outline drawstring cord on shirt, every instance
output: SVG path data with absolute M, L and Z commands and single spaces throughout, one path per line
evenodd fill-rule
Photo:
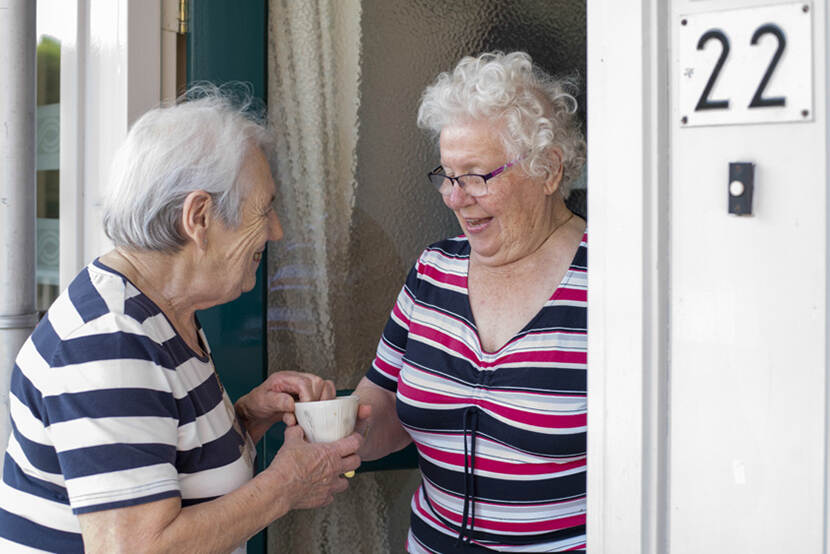
M 475 477 L 474 473 L 475 461 L 475 445 L 478 423 L 478 410 L 474 405 L 465 409 L 463 417 L 464 422 L 463 429 L 464 455 L 464 499 L 461 528 L 456 543 L 456 548 L 464 542 L 470 543 L 473 534 L 475 518 Z M 467 437 L 468 429 L 471 436 L 469 458 L 467 447 Z M 470 419 L 470 424 L 468 428 L 468 419 Z M 468 520 L 469 514 L 469 527 L 467 526 Z

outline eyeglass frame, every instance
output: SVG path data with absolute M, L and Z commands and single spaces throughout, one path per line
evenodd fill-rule
M 489 194 L 487 186 L 487 181 L 499 175 L 522 160 L 526 156 L 521 156 L 486 174 L 477 174 L 473 173 L 460 175 L 456 177 L 451 177 L 441 172 L 442 166 L 438 166 L 427 174 L 427 178 L 430 184 L 435 187 L 438 192 L 444 196 L 449 196 L 452 192 L 452 186 L 447 194 L 440 192 L 441 187 L 434 184 L 431 178 L 432 175 L 440 176 L 451 181 L 455 185 L 457 184 L 462 191 L 469 194 L 459 179 L 469 176 L 481 177 L 484 180 L 485 190 L 484 194 L 478 195 L 470 195 L 476 197 L 480 197 Z

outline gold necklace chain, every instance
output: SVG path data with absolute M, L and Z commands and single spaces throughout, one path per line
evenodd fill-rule
M 547 243 L 557 230 L 566 224 L 574 217 L 574 213 L 570 211 L 570 216 L 568 217 L 562 222 L 555 226 L 551 232 L 548 235 L 540 244 L 531 254 L 535 253 L 543 247 Z

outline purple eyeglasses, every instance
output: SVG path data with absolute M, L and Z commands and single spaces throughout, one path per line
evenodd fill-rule
M 454 182 L 470 196 L 479 197 L 488 194 L 488 188 L 487 181 L 503 172 L 523 159 L 522 156 L 500 167 L 485 175 L 477 174 L 467 174 L 456 177 L 450 177 L 443 173 L 443 169 L 440 165 L 427 174 L 429 181 L 442 195 L 447 196 L 451 194 Z

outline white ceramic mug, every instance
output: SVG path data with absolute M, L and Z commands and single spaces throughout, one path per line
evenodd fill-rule
M 295 413 L 298 423 L 303 430 L 308 441 L 314 443 L 332 442 L 345 437 L 352 433 L 355 427 L 359 401 L 359 397 L 354 394 L 347 396 L 343 396 L 328 400 L 304 402 L 295 402 Z

